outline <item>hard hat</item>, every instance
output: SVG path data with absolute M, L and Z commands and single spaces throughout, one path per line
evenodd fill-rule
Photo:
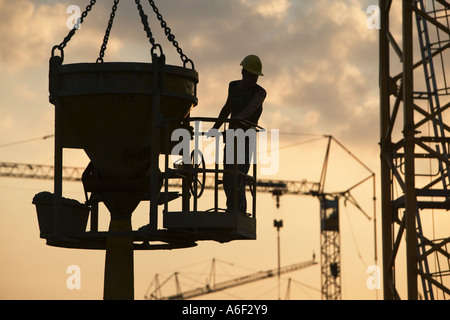
M 262 69 L 262 64 L 258 56 L 254 55 L 247 55 L 242 61 L 240 65 L 246 70 L 251 73 L 256 75 L 263 76 Z

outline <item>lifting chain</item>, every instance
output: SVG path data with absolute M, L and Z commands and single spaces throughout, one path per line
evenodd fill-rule
M 194 70 L 194 62 L 186 56 L 175 39 L 175 35 L 171 33 L 171 29 L 167 25 L 167 24 L 153 0 L 148 0 L 159 21 L 161 26 L 164 30 L 166 36 L 176 49 L 183 63 L 184 68 L 189 62 Z M 61 59 L 64 60 L 64 49 L 75 33 L 79 28 L 88 14 L 96 3 L 96 0 L 90 0 L 90 2 L 77 20 L 77 22 L 64 39 L 59 45 L 55 45 L 52 49 L 52 57 L 55 56 L 55 50 L 58 49 L 61 53 Z M 163 54 L 163 50 L 160 44 L 156 43 L 149 25 L 148 17 L 144 12 L 139 0 L 135 0 L 136 5 L 140 15 L 141 21 L 150 43 L 152 46 L 151 53 L 153 54 L 155 49 L 159 49 L 161 57 Z M 98 63 L 102 63 L 112 27 L 119 0 L 114 0 L 112 10 L 99 55 L 96 62 Z
M 106 49 L 109 38 L 110 32 L 112 28 L 113 23 L 118 4 L 119 4 L 119 0 L 114 0 L 114 3 L 112 7 L 112 10 L 106 31 L 104 37 L 100 52 L 96 62 L 99 63 L 104 63 L 103 59 Z
M 86 6 L 85 11 L 83 11 L 80 17 L 81 18 L 78 18 L 76 23 L 69 33 L 59 45 L 55 45 L 52 49 L 52 56 L 53 58 L 56 49 L 59 49 L 61 53 L 61 57 L 63 60 L 64 56 L 64 52 L 63 51 L 67 44 L 71 39 L 75 33 L 80 27 L 86 17 L 96 3 L 96 0 L 90 0 L 90 3 Z
M 152 46 L 151 52 L 153 55 L 155 48 L 159 48 L 161 56 L 163 55 L 163 51 L 161 45 L 156 43 L 156 42 L 151 31 L 148 21 L 148 17 L 147 16 L 144 12 L 139 0 L 135 0 L 141 19 L 145 32 L 146 30 L 147 37 Z
M 153 9 L 157 17 L 157 18 L 160 22 L 161 27 L 164 29 L 165 34 L 170 42 L 171 42 L 176 49 L 179 54 L 181 59 L 183 63 L 184 68 L 189 61 L 192 65 L 192 69 L 194 69 L 194 65 L 192 60 L 187 57 L 183 52 L 183 51 L 179 46 L 178 42 L 175 39 L 175 35 L 171 33 L 171 29 L 167 26 L 167 24 L 153 0 L 149 0 L 149 2 Z

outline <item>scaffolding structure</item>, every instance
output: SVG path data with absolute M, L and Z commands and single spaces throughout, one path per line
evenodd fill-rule
M 450 2 L 442 0 L 407 0 L 401 1 L 379 0 L 381 25 L 379 41 L 380 73 L 380 128 L 383 264 L 383 287 L 385 299 L 402 299 L 400 275 L 403 271 L 401 262 L 406 261 L 406 299 L 448 299 L 450 295 L 450 228 L 444 228 L 444 234 L 435 233 L 434 224 L 428 220 L 447 214 L 450 207 L 450 178 L 448 110 L 450 106 L 450 84 L 447 79 L 450 60 Z M 393 6 L 401 6 L 401 34 L 389 23 L 400 21 Z

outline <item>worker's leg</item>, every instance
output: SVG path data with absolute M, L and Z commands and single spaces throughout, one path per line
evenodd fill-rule
M 243 165 L 238 165 L 238 169 L 240 173 L 238 177 L 238 200 L 237 198 L 238 204 L 238 212 L 240 213 L 244 213 L 244 215 L 247 211 L 247 204 L 245 191 L 246 189 L 246 180 L 243 174 L 247 176 L 250 166 L 249 164 L 241 164 Z
M 239 174 L 235 176 L 233 164 L 224 164 L 224 168 L 226 171 L 229 170 L 232 172 L 225 172 L 223 176 L 223 185 L 224 189 L 227 199 L 226 203 L 228 211 L 233 211 L 234 205 L 234 193 L 235 179 L 237 179 L 237 207 L 239 212 L 245 213 L 247 205 L 246 200 L 245 189 L 246 185 L 244 176 L 241 174 L 247 174 L 249 170 L 250 165 L 246 164 L 238 164 L 238 168 Z
M 244 175 L 248 174 L 250 166 L 250 161 L 248 144 L 246 143 L 245 159 L 243 164 L 237 164 L 239 173 L 237 176 L 234 172 L 235 168 L 234 163 L 226 163 L 226 145 L 224 151 L 224 166 L 225 172 L 223 176 L 223 185 L 224 189 L 227 199 L 226 203 L 227 207 L 227 211 L 233 212 L 234 206 L 234 195 L 235 179 L 237 179 L 237 208 L 238 212 L 242 213 L 246 213 L 247 205 L 245 190 L 246 188 L 246 181 Z
M 224 152 L 223 165 L 224 169 L 223 178 L 223 187 L 225 192 L 226 198 L 226 202 L 227 210 L 228 212 L 232 212 L 234 207 L 234 173 L 234 166 L 232 162 L 227 162 L 227 146 L 225 143 Z M 232 153 L 232 150 L 228 151 Z
M 232 171 L 234 167 L 232 164 L 226 164 L 224 161 L 223 187 L 225 192 L 226 197 L 226 201 L 227 211 L 231 212 L 233 209 L 233 205 L 234 199 L 233 194 L 234 178 L 234 174 L 227 171 Z

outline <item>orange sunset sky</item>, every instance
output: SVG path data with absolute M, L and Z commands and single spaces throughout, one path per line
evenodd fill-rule
M 367 7 L 378 2 L 370 0 L 220 0 L 160 0 L 155 1 L 185 54 L 192 59 L 199 74 L 198 94 L 199 104 L 192 112 L 192 116 L 216 117 L 225 101 L 229 82 L 240 78 L 240 62 L 247 54 L 256 54 L 262 59 L 264 76 L 257 82 L 268 91 L 259 125 L 268 129 L 279 129 L 279 145 L 270 147 L 279 152 L 279 165 L 276 174 L 259 178 L 285 180 L 306 180 L 318 182 L 326 150 L 326 135 L 332 135 L 376 174 L 376 196 L 380 195 L 378 174 L 379 166 L 378 31 L 367 27 Z M 53 165 L 53 138 L 39 139 L 24 143 L 14 143 L 53 134 L 54 108 L 48 101 L 48 61 L 52 47 L 61 42 L 68 32 L 67 22 L 71 15 L 66 9 L 74 4 L 84 9 L 88 0 L 0 0 L 0 161 Z M 102 299 L 103 291 L 104 251 L 75 250 L 49 247 L 40 239 L 35 207 L 31 202 L 34 195 L 41 191 L 53 191 L 53 181 L 0 177 L 0 251 L 2 258 L 0 277 L 0 299 Z M 228 262 L 219 273 L 223 280 L 277 267 L 276 230 L 273 226 L 273 219 L 283 219 L 284 226 L 281 230 L 281 265 L 310 260 L 313 254 L 320 260 L 319 200 L 309 196 L 286 195 L 281 198 L 281 208 L 277 209 L 272 194 L 260 193 L 258 197 L 258 239 L 254 241 L 236 241 L 225 244 L 201 241 L 197 247 L 179 250 L 135 252 L 135 298 L 142 300 L 155 274 L 160 274 L 160 281 L 175 271 L 189 275 L 181 284 L 184 290 L 203 285 L 209 271 L 208 263 L 213 258 Z M 367 288 L 367 268 L 374 264 L 374 215 L 377 214 L 378 265 L 381 266 L 380 199 L 377 198 L 374 212 L 372 181 L 368 181 L 355 190 L 354 195 L 371 219 L 367 218 L 350 204 L 341 202 L 342 299 L 381 299 L 382 291 Z M 150 45 L 143 30 L 134 1 L 120 1 L 104 61 L 129 61 L 150 62 Z M 98 1 L 65 50 L 65 63 L 96 62 L 113 1 Z M 337 144 L 332 144 L 326 191 L 344 190 L 371 174 Z M 292 277 L 290 299 L 320 299 L 320 266 L 317 265 L 282 276 L 281 293 L 284 298 L 288 279 Z M 204 299 L 277 299 L 277 280 L 271 279 L 199 298 Z M 141 1 L 148 16 L 156 40 L 163 46 L 168 64 L 182 65 L 177 53 L 165 37 L 147 1 Z M 89 160 L 81 150 L 66 150 L 63 165 L 85 167 Z M 78 265 L 81 271 L 81 289 L 67 289 L 67 266 Z M 63 196 L 83 201 L 84 195 L 81 183 L 65 182 Z M 142 203 L 133 215 L 133 228 L 138 228 L 148 220 L 148 203 Z M 200 201 L 210 202 L 213 195 L 206 190 Z M 174 285 L 168 285 L 166 295 L 174 292 Z M 103 224 L 108 222 L 108 214 L 104 212 Z M 397 3 L 392 10 L 400 14 Z M 393 31 L 399 25 L 393 20 Z

